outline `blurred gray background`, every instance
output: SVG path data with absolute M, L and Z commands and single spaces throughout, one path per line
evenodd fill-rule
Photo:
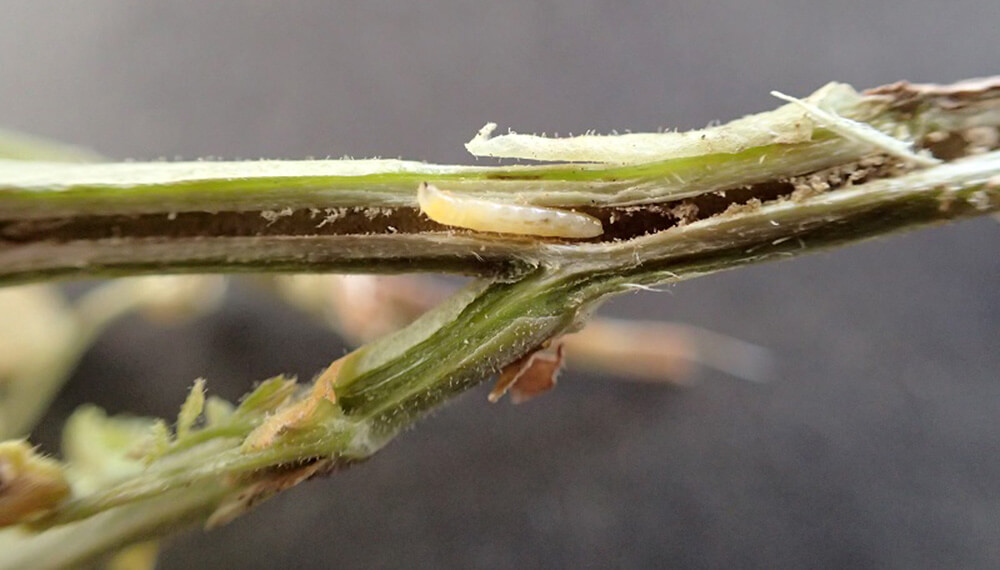
M 693 323 L 771 347 L 780 365 L 771 383 L 759 386 L 709 372 L 691 389 L 627 384 L 569 368 L 556 392 L 524 406 L 488 405 L 480 388 L 442 410 L 362 467 L 296 488 L 221 530 L 189 533 L 169 542 L 161 568 L 660 567 L 986 568 L 1000 566 L 1000 258 L 1000 223 L 985 218 L 777 265 L 759 266 L 609 303 L 606 313 Z M 6 1 L 0 13 L 0 125 L 83 144 L 116 158 L 395 156 L 436 161 L 472 162 L 461 146 L 487 121 L 526 132 L 688 128 L 773 107 L 770 88 L 802 96 L 832 79 L 867 87 L 902 79 L 942 82 L 997 73 L 1000 5 L 996 0 L 798 2 L 786 0 L 468 2 L 192 1 Z M 89 353 L 36 438 L 51 448 L 63 416 L 81 402 L 94 401 L 111 411 L 172 416 L 194 377 L 205 375 L 213 392 L 235 399 L 257 380 L 285 371 L 308 378 L 345 349 L 338 337 L 246 287 L 215 316 L 181 328 L 157 329 L 135 320 L 119 324 Z

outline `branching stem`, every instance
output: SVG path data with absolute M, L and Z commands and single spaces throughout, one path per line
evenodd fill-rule
M 934 152 L 944 163 L 922 168 L 816 126 L 795 105 L 682 140 L 648 139 L 675 152 L 652 162 L 629 162 L 627 148 L 608 150 L 616 163 L 477 168 L 436 166 L 392 161 L 328 164 L 283 163 L 119 165 L 0 164 L 0 284 L 44 279 L 193 271 L 451 271 L 484 277 L 398 332 L 363 347 L 338 362 L 330 396 L 278 379 L 262 384 L 235 409 L 217 407 L 215 417 L 175 435 L 156 423 L 142 464 L 131 464 L 113 477 L 97 478 L 32 521 L 38 535 L 0 535 L 15 546 L 0 548 L 0 567 L 74 565 L 121 545 L 171 531 L 193 520 L 218 522 L 303 479 L 366 459 L 431 409 L 561 335 L 579 328 L 598 304 L 611 295 L 641 287 L 673 282 L 764 261 L 782 259 L 896 232 L 1000 211 L 1000 151 L 953 143 L 970 129 L 1000 127 L 1000 81 L 940 87 L 895 85 L 858 96 L 831 87 L 810 98 L 808 103 Z M 448 190 L 484 199 L 581 210 L 602 220 L 606 234 L 590 240 L 567 240 L 458 231 L 425 219 L 416 208 L 416 187 L 425 180 Z M 574 158 L 617 143 L 584 139 L 538 145 L 539 152 Z M 531 136 L 507 140 L 478 138 L 472 142 L 493 154 L 534 148 Z M 258 439 L 250 435 L 276 418 L 285 422 Z M 58 541 L 72 546 L 47 554 Z

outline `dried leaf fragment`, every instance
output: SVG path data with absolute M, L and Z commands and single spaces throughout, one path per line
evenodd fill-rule
M 333 362 L 315 382 L 309 394 L 303 399 L 277 411 L 247 436 L 242 447 L 247 450 L 258 450 L 271 446 L 279 436 L 291 430 L 303 427 L 313 418 L 319 405 L 324 401 L 335 404 L 336 398 L 334 387 L 340 369 L 346 357 Z
M 871 96 L 885 96 L 890 104 L 894 107 L 907 107 L 924 101 L 935 100 L 936 104 L 947 109 L 959 108 L 982 99 L 988 98 L 991 92 L 1000 91 L 1000 76 L 994 76 L 966 80 L 947 85 L 911 83 L 907 81 L 900 81 L 866 90 L 863 94 Z
M 560 341 L 553 349 L 546 347 L 531 353 L 512 363 L 503 369 L 495 386 L 488 396 L 490 402 L 495 403 L 510 390 L 512 402 L 516 404 L 525 402 L 554 388 L 557 382 L 557 378 L 564 362 L 563 351 L 563 345 Z
M 0 442 L 0 527 L 26 522 L 43 514 L 54 507 L 71 491 L 59 462 L 39 455 L 25 440 Z
M 315 476 L 327 473 L 333 468 L 333 461 L 328 459 L 311 462 L 307 466 L 288 469 L 278 469 L 267 471 L 257 480 L 244 487 L 237 493 L 224 500 L 216 509 L 206 522 L 205 528 L 210 529 L 226 524 L 265 500 L 275 495 Z

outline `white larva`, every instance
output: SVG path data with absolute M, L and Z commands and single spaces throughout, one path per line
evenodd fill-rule
M 446 225 L 471 229 L 476 231 L 563 238 L 591 238 L 603 234 L 602 221 L 590 215 L 551 208 L 500 203 L 461 196 L 438 189 L 434 185 L 424 182 L 418 188 L 418 203 L 422 212 L 434 221 Z

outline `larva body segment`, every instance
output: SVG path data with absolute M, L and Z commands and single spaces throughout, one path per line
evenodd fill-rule
M 477 231 L 548 237 L 575 238 L 592 238 L 603 234 L 603 227 L 600 220 L 590 215 L 552 208 L 499 203 L 485 200 L 460 196 L 441 190 L 425 182 L 418 187 L 418 203 L 422 212 L 432 220 L 442 224 L 470 229 Z

